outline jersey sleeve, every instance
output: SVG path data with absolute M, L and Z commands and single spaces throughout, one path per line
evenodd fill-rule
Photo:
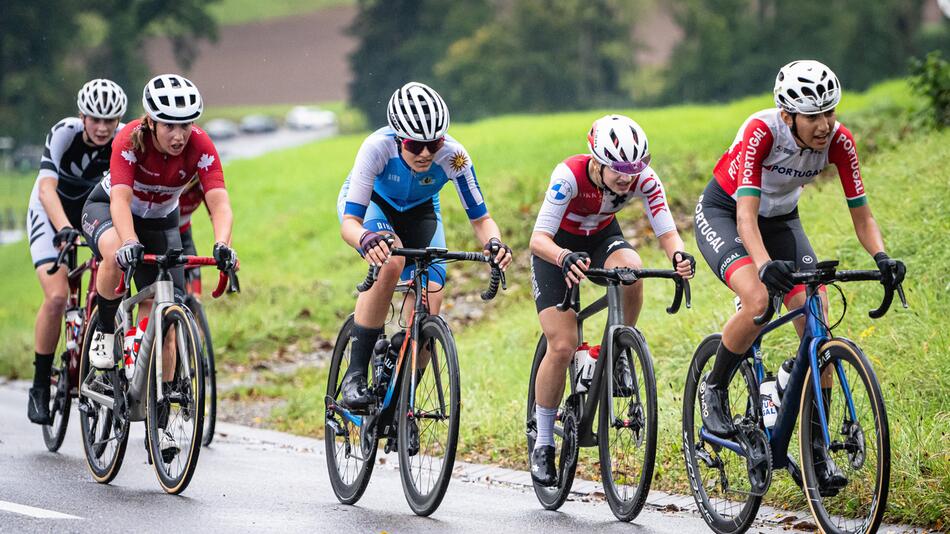
M 556 166 L 551 175 L 550 181 L 534 227 L 534 232 L 542 232 L 554 236 L 558 229 L 570 203 L 578 194 L 578 188 L 574 174 L 567 165 L 561 163 Z
M 771 150 L 774 138 L 773 134 L 766 123 L 758 119 L 752 119 L 746 126 L 743 132 L 738 160 L 739 166 L 738 172 L 736 196 L 761 196 L 762 168 L 764 160 Z
M 675 223 L 672 217 L 664 186 L 654 171 L 650 167 L 643 175 L 636 188 L 637 196 L 641 197 L 645 212 L 656 236 L 660 236 L 676 229 Z
M 466 150 L 460 146 L 454 147 L 448 163 L 448 171 L 454 174 L 452 178 L 463 207 L 469 219 L 474 220 L 482 217 L 488 214 L 488 209 L 481 192 L 472 162 Z
M 59 166 L 65 152 L 69 147 L 73 140 L 75 133 L 74 129 L 68 126 L 68 119 L 64 119 L 52 127 L 46 137 L 43 155 L 41 161 L 37 180 L 48 178 L 59 178 Z
M 850 131 L 841 124 L 835 133 L 833 142 L 829 150 L 829 162 L 836 166 L 849 208 L 856 208 L 867 204 L 867 199 L 860 170 L 860 166 L 854 139 Z
M 140 156 L 131 146 L 131 133 L 140 127 L 138 124 L 133 123 L 125 127 L 117 133 L 113 141 L 110 162 L 110 180 L 111 185 L 125 185 L 132 187 L 134 183 L 135 166 Z
M 221 164 L 219 155 L 213 142 L 207 134 L 199 128 L 194 125 L 190 141 L 194 147 L 192 158 L 194 169 L 198 176 L 202 189 L 206 193 L 214 189 L 225 187 L 223 168 Z
M 349 176 L 350 184 L 347 192 L 343 214 L 363 219 L 370 202 L 376 177 L 385 169 L 387 159 L 380 145 L 382 138 L 386 142 L 391 142 L 390 138 L 373 135 L 364 140 L 356 156 L 353 168 Z

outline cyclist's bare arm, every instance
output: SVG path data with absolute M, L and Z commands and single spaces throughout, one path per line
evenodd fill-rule
M 855 232 L 862 245 L 870 255 L 874 255 L 885 250 L 881 232 L 873 216 L 869 205 L 867 204 L 861 206 L 849 209 Z
M 230 246 L 233 221 L 233 213 L 231 207 L 227 190 L 223 188 L 215 188 L 206 192 L 205 197 L 205 202 L 209 211 L 215 238 L 215 242 L 221 242 Z
M 760 198 L 756 196 L 740 196 L 737 201 L 737 230 L 745 248 L 752 260 L 757 270 L 771 259 L 765 247 L 758 225 L 758 218 Z
M 58 179 L 48 176 L 39 179 L 39 199 L 46 213 L 56 230 L 70 225 L 57 192 Z
M 483 245 L 488 242 L 492 237 L 501 240 L 500 229 L 491 216 L 486 214 L 486 215 L 470 221 L 477 239 Z M 504 251 L 499 251 L 499 256 L 503 256 L 499 263 L 500 269 L 505 270 L 511 261 L 511 256 L 505 254 Z

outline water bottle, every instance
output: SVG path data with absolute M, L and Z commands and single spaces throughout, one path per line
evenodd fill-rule
M 134 374 L 135 362 L 145 332 L 148 324 L 148 317 L 144 317 L 139 323 L 137 328 L 134 324 L 131 329 L 126 332 L 123 343 L 124 366 L 126 377 L 131 379 Z
M 794 363 L 794 358 L 788 358 L 782 365 L 779 370 L 777 378 L 777 390 L 779 399 L 781 399 L 787 386 Z
M 775 378 L 770 373 L 760 385 L 760 397 L 762 409 L 763 421 L 766 428 L 770 429 L 775 425 L 778 414 L 778 409 L 781 404 L 777 391 Z
M 581 353 L 582 359 L 582 364 L 578 375 L 577 386 L 577 392 L 586 392 L 590 386 L 600 349 L 599 345 L 590 348 L 585 341 L 575 354 L 575 361 L 578 357 L 578 353 Z
M 78 308 L 71 308 L 65 312 L 65 318 L 67 330 L 66 335 L 66 347 L 68 351 L 78 350 L 78 345 L 77 341 L 79 338 L 83 319 L 81 310 Z
M 374 346 L 374 366 L 376 370 L 376 381 L 377 387 L 381 388 L 379 392 L 384 391 L 393 375 L 398 355 L 405 337 L 405 332 L 399 332 L 393 336 L 391 340 L 387 340 L 384 335 Z

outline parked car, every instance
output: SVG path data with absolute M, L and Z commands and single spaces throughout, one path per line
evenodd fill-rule
M 40 145 L 27 144 L 18 146 L 12 153 L 12 162 L 14 169 L 20 172 L 29 172 L 39 170 L 41 160 L 44 152 L 44 147 Z
M 204 130 L 212 139 L 217 141 L 232 138 L 239 134 L 239 127 L 234 121 L 222 118 L 209 120 L 203 127 Z
M 313 107 L 303 106 L 296 106 L 290 110 L 286 116 L 286 124 L 289 128 L 298 130 L 317 129 L 330 127 L 336 125 L 336 116 L 334 112 Z
M 241 120 L 240 127 L 240 131 L 247 133 L 266 133 L 276 131 L 278 127 L 276 120 L 268 115 L 258 114 L 253 115 L 248 115 Z

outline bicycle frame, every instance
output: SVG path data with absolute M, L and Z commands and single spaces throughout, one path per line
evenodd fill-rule
M 804 383 L 807 367 L 813 372 L 810 386 L 814 389 L 815 398 L 821 399 L 820 363 L 818 357 L 818 347 L 830 339 L 830 333 L 822 322 L 823 308 L 817 285 L 808 285 L 807 297 L 804 305 L 765 325 L 750 349 L 753 359 L 756 395 L 765 376 L 765 369 L 762 359 L 761 342 L 765 335 L 801 316 L 805 317 L 805 326 L 791 374 L 773 428 L 765 430 L 770 445 L 773 468 L 785 468 L 788 464 L 788 448 L 800 408 L 800 396 Z M 727 448 L 741 456 L 746 456 L 737 442 L 709 434 L 703 426 L 700 430 L 700 437 L 705 441 Z M 850 417 L 856 418 L 854 405 L 842 364 L 838 362 L 836 368 L 837 377 L 845 393 Z M 825 447 L 831 446 L 827 418 L 823 404 L 819 402 L 817 406 Z

